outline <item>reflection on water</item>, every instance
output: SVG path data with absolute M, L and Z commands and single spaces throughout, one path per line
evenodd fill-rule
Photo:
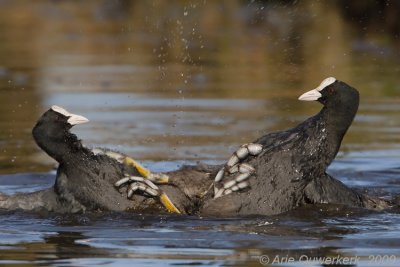
M 318 103 L 299 103 L 297 96 L 315 86 L 325 77 L 334 76 L 358 88 L 362 97 L 359 113 L 342 146 L 339 158 L 330 168 L 330 172 L 349 185 L 383 197 L 399 196 L 400 122 L 400 104 L 398 36 L 393 16 L 395 6 L 384 9 L 384 19 L 374 21 L 364 19 L 369 4 L 358 6 L 362 12 L 354 16 L 357 6 L 343 1 L 290 1 L 283 4 L 278 1 L 85 1 L 79 5 L 71 1 L 0 1 L 0 174 L 0 192 L 10 193 L 34 191 L 52 185 L 54 163 L 34 145 L 30 132 L 39 115 L 54 103 L 89 118 L 91 123 L 73 128 L 87 146 L 103 146 L 116 149 L 131 155 L 158 171 L 172 170 L 183 164 L 193 164 L 198 160 L 213 163 L 224 161 L 238 145 L 253 140 L 266 132 L 292 127 L 319 110 Z M 296 211 L 290 214 L 266 218 L 207 220 L 198 218 L 156 217 L 121 214 L 60 216 L 52 214 L 30 214 L 3 211 L 0 215 L 0 264 L 23 266 L 49 265 L 64 266 L 109 265 L 130 266 L 134 258 L 137 265 L 238 265 L 259 266 L 259 255 L 301 256 L 360 255 L 359 265 L 373 266 L 367 255 L 396 255 L 397 262 L 385 262 L 385 266 L 398 266 L 400 258 L 398 237 L 400 221 L 398 213 L 375 213 L 331 207 L 319 207 Z

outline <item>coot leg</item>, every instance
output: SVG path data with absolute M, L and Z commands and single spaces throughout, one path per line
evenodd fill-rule
M 143 166 L 132 158 L 124 154 L 110 150 L 106 150 L 98 148 L 95 148 L 91 151 L 96 155 L 102 154 L 114 159 L 128 167 L 132 167 L 138 171 L 141 176 L 146 178 L 157 184 L 168 184 L 170 178 L 166 175 L 161 173 L 153 173 L 148 169 Z
M 137 169 L 138 172 L 144 177 L 150 180 L 155 183 L 160 184 L 168 184 L 169 180 L 169 176 L 161 173 L 152 173 L 151 171 L 144 167 L 139 163 L 131 158 L 132 157 L 125 156 L 123 163 L 128 166 L 132 166 Z

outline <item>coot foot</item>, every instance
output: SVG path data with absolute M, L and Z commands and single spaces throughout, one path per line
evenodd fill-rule
M 123 178 L 119 180 L 114 185 L 119 188 L 123 186 L 128 185 L 128 198 L 131 198 L 136 191 L 140 191 L 152 197 L 159 197 L 160 201 L 168 211 L 172 213 L 176 213 L 180 214 L 180 212 L 172 202 L 168 196 L 154 184 L 169 184 L 169 176 L 161 173 L 152 173 L 152 172 L 130 157 L 121 153 L 110 150 L 96 148 L 91 150 L 95 155 L 102 154 L 114 159 L 128 167 L 133 167 L 143 177 L 137 176 L 133 176 L 127 175 Z
M 176 213 L 180 214 L 181 213 L 172 202 L 168 196 L 156 185 L 150 180 L 146 178 L 137 176 L 131 176 L 127 175 L 127 176 L 117 181 L 114 185 L 118 188 L 128 185 L 128 191 L 127 195 L 130 199 L 136 191 L 140 191 L 147 195 L 151 197 L 159 197 L 160 201 L 168 211 L 172 213 Z
M 256 171 L 253 167 L 247 164 L 239 162 L 250 156 L 256 156 L 261 153 L 263 148 L 261 144 L 250 143 L 242 145 L 238 150 L 236 150 L 225 165 L 217 174 L 214 180 L 214 198 L 229 194 L 235 191 L 249 187 L 249 184 L 246 180 Z M 221 182 L 225 174 L 233 174 L 236 173 L 240 173 L 232 179 L 224 183 Z

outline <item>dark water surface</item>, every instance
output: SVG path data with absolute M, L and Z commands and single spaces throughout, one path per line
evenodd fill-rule
M 54 179 L 54 162 L 35 146 L 29 132 L 42 112 L 55 103 L 90 119 L 90 123 L 72 129 L 89 146 L 101 146 L 119 150 L 136 158 L 154 171 L 166 171 L 197 162 L 222 163 L 241 144 L 255 139 L 264 133 L 294 126 L 320 109 L 319 103 L 304 103 L 296 100 L 300 94 L 318 85 L 321 80 L 329 76 L 334 76 L 356 87 L 362 93 L 360 110 L 342 145 L 338 158 L 328 171 L 350 186 L 386 198 L 400 195 L 400 61 L 398 36 L 380 20 L 371 22 L 346 17 L 346 8 L 334 1 L 302 1 L 284 5 L 276 1 L 99 1 L 70 2 L 66 1 L 0 1 L 0 192 L 8 194 L 34 191 L 51 186 Z M 118 213 L 71 215 L 25 213 L 20 211 L 0 211 L 0 265 L 13 266 L 177 266 L 193 265 L 220 266 L 262 266 L 261 261 L 279 266 L 323 266 L 336 257 L 338 265 L 365 266 L 400 266 L 400 210 L 378 212 L 323 205 L 314 207 L 305 207 L 279 216 L 219 219 L 165 215 L 155 216 Z

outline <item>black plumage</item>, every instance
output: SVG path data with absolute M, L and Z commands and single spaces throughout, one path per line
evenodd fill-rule
M 33 129 L 32 134 L 38 146 L 59 163 L 55 185 L 45 196 L 50 195 L 49 201 L 43 200 L 43 194 L 32 195 L 30 202 L 37 201 L 37 207 L 54 210 L 58 209 L 68 212 L 74 212 L 88 210 L 109 210 L 122 211 L 131 210 L 139 212 L 162 212 L 166 210 L 156 199 L 136 194 L 131 199 L 127 198 L 125 189 L 118 191 L 114 186 L 115 182 L 124 177 L 126 174 L 140 176 L 139 172 L 131 166 L 124 164 L 113 158 L 103 154 L 98 154 L 82 145 L 81 141 L 70 130 L 74 125 L 87 122 L 87 118 L 67 112 L 64 108 L 54 106 L 43 114 Z M 192 198 L 196 199 L 199 190 L 205 191 L 206 183 L 199 183 L 200 179 L 206 179 L 209 185 L 211 180 L 205 167 L 182 168 L 179 173 L 173 173 L 175 184 L 161 186 L 163 190 L 170 195 L 172 200 L 183 213 L 191 211 L 199 204 Z M 197 180 L 192 183 L 192 188 L 179 188 L 179 184 L 186 184 L 188 177 L 197 173 Z M 51 195 L 52 191 L 56 196 Z
M 239 215 L 260 214 L 278 214 L 308 203 L 334 203 L 362 207 L 366 206 L 366 198 L 343 184 L 326 173 L 326 170 L 337 154 L 344 136 L 355 116 L 359 105 L 359 94 L 357 90 L 345 83 L 334 78 L 328 78 L 323 81 L 319 87 L 304 94 L 298 99 L 303 100 L 316 100 L 323 104 L 322 110 L 317 114 L 291 129 L 265 135 L 254 142 L 263 145 L 263 150 L 257 157 L 250 157 L 242 161 L 254 167 L 256 171 L 255 177 L 250 180 L 251 189 L 241 193 L 233 193 L 209 202 L 204 207 L 204 212 L 211 214 Z
M 201 165 L 183 168 L 166 174 L 171 178 L 169 185 L 159 185 L 183 214 L 196 214 L 218 216 L 229 216 L 254 214 L 263 215 L 278 214 L 295 208 L 301 205 L 317 203 L 333 203 L 359 207 L 376 208 L 380 209 L 389 207 L 390 203 L 358 193 L 326 173 L 326 169 L 336 156 L 343 137 L 351 124 L 358 109 L 359 97 L 357 90 L 346 84 L 333 78 L 328 78 L 316 89 L 302 95 L 299 100 L 319 100 L 324 106 L 320 112 L 292 129 L 268 134 L 255 141 L 263 147 L 260 154 L 243 159 L 241 163 L 247 163 L 255 169 L 255 175 L 250 177 L 250 187 L 242 191 L 235 192 L 218 198 L 213 197 L 212 187 L 214 178 L 222 166 L 211 166 Z M 125 190 L 117 190 L 113 185 L 126 174 L 139 175 L 138 170 L 104 154 L 97 154 L 85 147 L 77 137 L 70 132 L 71 126 L 88 121 L 84 117 L 72 114 L 61 108 L 54 106 L 39 119 L 32 132 L 36 142 L 45 152 L 59 163 L 55 185 L 51 188 L 28 194 L 19 194 L 7 197 L 3 195 L 0 200 L 0 208 L 14 209 L 18 208 L 30 210 L 39 209 L 61 212 L 78 212 L 88 210 L 104 210 L 165 213 L 165 208 L 156 199 L 134 194 L 131 200 L 127 198 Z

